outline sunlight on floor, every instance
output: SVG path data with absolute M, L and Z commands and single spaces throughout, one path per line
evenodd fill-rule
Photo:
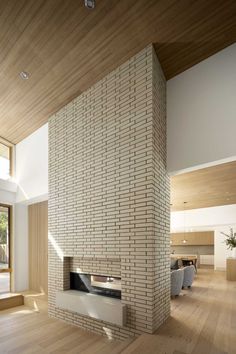
M 104 327 L 103 328 L 104 332 L 105 332 L 108 339 L 111 340 L 113 339 L 112 330 L 108 328 Z
M 12 317 L 16 316 L 28 314 L 33 314 L 31 313 L 35 312 L 30 309 L 24 308 L 26 309 L 19 310 L 19 309 L 15 311 L 13 311 L 7 315 Z

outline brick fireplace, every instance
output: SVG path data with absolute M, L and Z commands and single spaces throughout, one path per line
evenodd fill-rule
M 153 47 L 150 45 L 140 52 L 59 111 L 49 120 L 49 314 L 87 329 L 119 339 L 144 333 L 152 333 L 168 318 L 170 310 L 169 269 L 169 182 L 166 170 L 166 113 L 165 80 Z M 69 284 L 69 275 L 71 271 L 101 275 L 107 275 L 121 278 L 122 290 L 121 302 L 127 307 L 127 321 L 125 326 L 119 326 L 56 307 L 56 295 L 58 291 L 67 291 Z

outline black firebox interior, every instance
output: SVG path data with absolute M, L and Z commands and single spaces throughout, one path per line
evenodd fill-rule
M 91 274 L 82 274 L 74 272 L 70 272 L 70 288 L 74 290 L 83 291 L 89 293 L 121 299 L 121 289 L 117 289 L 116 285 L 114 290 L 114 288 L 112 288 L 112 283 L 117 283 L 117 281 L 120 281 L 120 278 L 115 278 L 107 276 L 98 276 Z M 96 277 L 98 280 L 95 282 L 92 281 L 93 277 Z M 92 284 L 96 282 L 96 285 Z

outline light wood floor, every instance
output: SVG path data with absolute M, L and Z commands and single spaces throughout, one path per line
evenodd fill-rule
M 211 269 L 200 269 L 193 286 L 192 290 L 185 290 L 181 296 L 172 301 L 172 313 L 170 318 L 164 325 L 160 327 L 155 335 L 144 335 L 140 337 L 123 351 L 123 354 L 222 354 L 236 354 L 236 282 L 227 282 L 225 272 L 215 272 Z
M 96 354 L 119 354 L 130 342 L 130 340 L 125 342 L 116 342 L 107 340 L 106 338 L 89 332 L 55 319 L 49 318 L 45 312 L 36 312 L 26 306 L 22 306 L 0 312 L 0 353 L 3 354 L 53 354 Z
M 110 342 L 105 338 L 53 319 L 49 319 L 45 311 L 37 313 L 26 306 L 17 307 L 13 309 L 0 312 L 0 354 L 28 354 L 35 353 L 39 354 L 50 353 L 60 354 L 64 353 L 85 354 L 193 354 L 236 354 L 236 282 L 226 282 L 224 272 L 214 272 L 213 270 L 201 269 L 194 284 L 193 289 L 184 291 L 182 296 L 172 301 L 172 317 L 153 335 L 143 335 L 131 343 L 127 341 L 122 343 L 116 342 Z

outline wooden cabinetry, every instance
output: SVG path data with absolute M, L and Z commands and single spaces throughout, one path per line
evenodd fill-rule
M 195 232 L 175 233 L 171 233 L 171 236 L 172 246 L 181 246 L 185 245 L 187 246 L 192 245 L 190 246 L 197 245 L 214 245 L 214 231 L 206 231 L 202 232 Z
M 226 276 L 227 280 L 232 281 L 236 281 L 236 258 L 227 258 L 226 272 Z

